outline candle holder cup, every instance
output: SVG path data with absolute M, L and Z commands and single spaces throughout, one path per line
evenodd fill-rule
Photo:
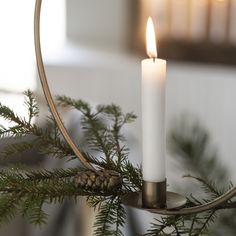
M 165 208 L 166 206 L 166 197 L 167 193 L 166 186 L 166 179 L 165 181 L 159 182 L 153 182 L 143 181 L 142 192 L 142 201 L 143 207 L 152 208 Z
M 170 211 L 180 209 L 186 205 L 187 201 L 186 197 L 183 196 L 177 193 L 167 191 L 167 182 L 166 180 L 162 182 L 153 182 L 143 181 L 142 191 L 138 192 L 129 193 L 123 196 L 122 199 L 123 203 L 128 206 L 143 210 L 146 210 L 153 213 L 166 213 L 166 211 Z

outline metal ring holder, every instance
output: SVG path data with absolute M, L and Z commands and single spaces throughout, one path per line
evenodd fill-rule
M 62 134 L 66 141 L 73 151 L 74 153 L 85 167 L 91 170 L 96 170 L 84 157 L 69 135 L 60 117 L 55 104 L 52 97 L 48 84 L 43 61 L 42 57 L 40 37 L 40 19 L 42 0 L 36 0 L 35 8 L 34 23 L 35 50 L 38 70 L 39 76 L 46 99 L 52 114 Z M 212 209 L 220 208 L 225 205 L 226 205 L 229 200 L 236 196 L 236 186 L 221 196 L 213 201 L 199 206 L 187 208 L 180 208 L 179 210 L 177 205 L 171 205 L 172 199 L 170 198 L 174 197 L 175 201 L 177 198 L 179 202 L 179 206 L 184 205 L 186 202 L 185 198 L 181 197 L 179 198 L 173 193 L 169 193 L 170 199 L 167 198 L 167 207 L 163 208 L 157 208 L 151 209 L 143 207 L 142 200 L 142 192 L 130 193 L 122 197 L 123 203 L 128 206 L 149 211 L 155 213 L 165 215 L 186 215 L 195 214 L 211 210 Z M 168 200 L 170 205 L 168 206 Z
M 35 49 L 36 57 L 39 76 L 42 86 L 44 94 L 52 114 L 64 138 L 75 154 L 84 166 L 88 168 L 88 169 L 95 170 L 95 169 L 84 157 L 71 138 L 62 121 L 58 112 L 55 104 L 52 97 L 48 84 L 41 52 L 40 31 L 40 20 L 41 10 L 42 0 L 36 0 L 35 10 L 34 23 L 34 29 Z

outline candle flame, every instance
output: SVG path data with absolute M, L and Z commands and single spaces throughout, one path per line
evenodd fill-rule
M 151 17 L 149 17 L 147 22 L 146 35 L 146 47 L 147 53 L 150 58 L 157 58 L 157 54 L 156 39 L 155 31 L 153 21 Z

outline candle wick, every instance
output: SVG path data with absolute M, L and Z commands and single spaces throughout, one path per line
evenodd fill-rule
M 155 59 L 157 58 L 153 57 L 153 61 L 155 64 Z

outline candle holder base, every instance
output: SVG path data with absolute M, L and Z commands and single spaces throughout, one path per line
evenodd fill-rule
M 142 196 L 142 192 L 133 192 L 135 193 L 130 193 L 126 194 L 122 197 L 122 201 L 124 205 L 142 210 L 145 210 L 150 212 L 153 213 L 161 214 L 163 211 L 164 210 L 170 210 L 179 209 L 185 206 L 187 202 L 187 199 L 183 196 L 177 193 L 171 192 L 167 192 L 166 206 L 165 209 L 161 208 L 148 208 L 143 206 Z

